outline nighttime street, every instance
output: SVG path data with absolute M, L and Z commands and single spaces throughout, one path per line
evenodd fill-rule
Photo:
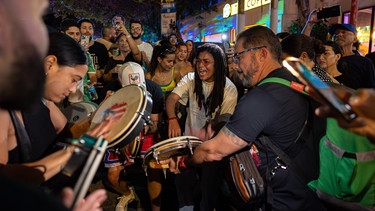
M 0 210 L 67 211 L 287 211 L 375 210 L 375 0 L 104 0 L 0 0 Z

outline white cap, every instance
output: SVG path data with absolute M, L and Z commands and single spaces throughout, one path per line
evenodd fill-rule
M 145 89 L 146 87 L 143 67 L 137 63 L 133 62 L 126 62 L 119 68 L 118 75 L 120 81 L 123 87 L 128 86 L 126 85 L 136 84 L 144 86 Z

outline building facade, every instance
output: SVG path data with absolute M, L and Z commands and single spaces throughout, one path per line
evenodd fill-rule
M 254 25 L 264 25 L 271 28 L 276 33 L 284 31 L 290 32 L 294 23 L 300 23 L 305 21 L 308 14 L 313 8 L 330 7 L 336 5 L 341 5 L 341 16 L 330 18 L 327 25 L 335 23 L 349 23 L 350 12 L 352 5 L 352 0 L 257 0 L 230 0 L 228 1 L 222 1 L 214 6 L 219 10 L 210 13 L 204 12 L 200 14 L 188 17 L 180 21 L 180 30 L 184 41 L 189 39 L 199 42 L 226 42 L 230 43 L 234 42 L 236 35 L 241 31 Z M 358 31 L 358 37 L 360 44 L 360 50 L 364 55 L 375 50 L 375 0 L 357 0 L 358 9 L 356 26 Z

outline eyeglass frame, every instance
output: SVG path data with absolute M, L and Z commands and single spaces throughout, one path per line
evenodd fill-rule
M 267 48 L 267 46 L 257 46 L 259 47 L 248 48 L 250 49 L 245 49 L 245 50 L 234 54 L 232 58 L 233 58 L 233 62 L 236 64 L 240 63 L 239 62 L 239 57 L 244 54 L 248 52 L 249 52 L 261 49 L 262 48 Z

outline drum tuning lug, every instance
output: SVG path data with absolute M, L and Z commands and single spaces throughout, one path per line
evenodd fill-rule
M 193 152 L 192 145 L 189 138 L 187 138 L 187 145 L 190 151 L 190 154 L 193 155 Z
M 148 169 L 147 165 L 143 164 L 142 165 L 143 169 L 145 173 L 146 178 L 148 176 L 147 171 L 147 167 Z
M 152 148 L 153 159 L 154 158 L 156 160 L 157 164 L 159 164 L 157 152 L 156 153 L 155 148 Z
M 164 178 L 165 180 L 167 176 L 166 172 L 167 174 L 167 169 L 163 169 Z
M 152 126 L 153 125 L 153 121 L 152 123 L 151 119 L 149 115 L 144 115 L 142 112 L 142 118 L 145 122 L 145 126 L 146 125 Z

